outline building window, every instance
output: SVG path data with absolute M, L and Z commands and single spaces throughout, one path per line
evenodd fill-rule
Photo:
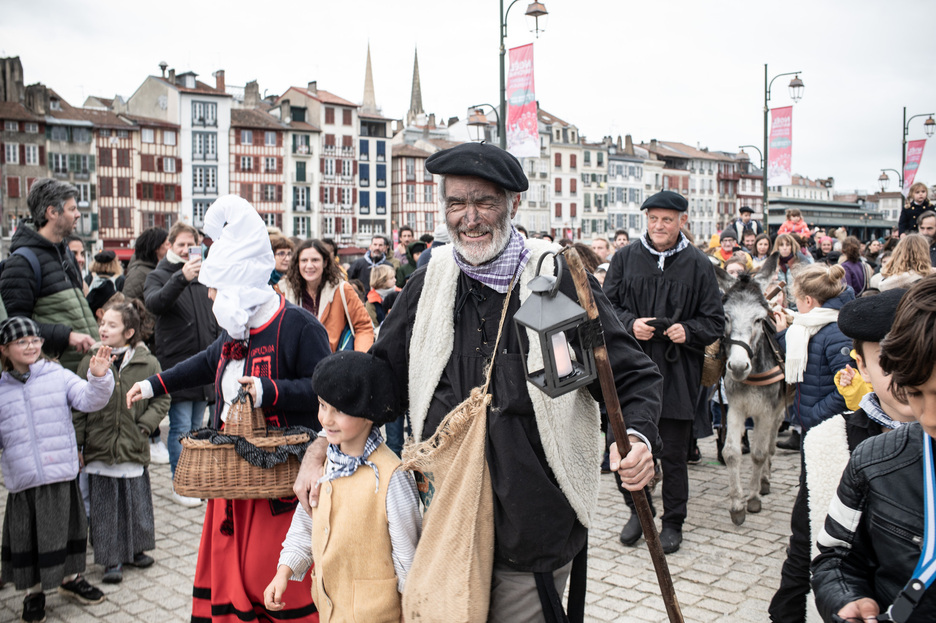
M 415 180 L 415 159 L 408 156 L 405 160 L 405 179 L 408 181 Z
M 353 161 L 345 158 L 342 162 L 342 170 L 341 175 L 344 177 L 349 178 L 353 177 Z
M 344 206 L 348 206 L 352 204 L 352 189 L 348 188 L 341 188 L 341 204 Z
M 599 167 L 603 166 L 603 156 L 604 156 L 603 152 L 597 152 L 597 164 Z
M 359 194 L 359 200 L 360 214 L 370 214 L 370 192 L 364 191 Z
M 217 137 L 215 133 L 193 132 L 193 158 L 204 160 L 217 160 Z
M 277 189 L 276 185 L 270 184 L 263 184 L 263 200 L 269 202 L 276 201 L 276 189 Z
M 264 164 L 265 172 L 270 173 L 275 173 L 277 169 L 277 162 L 275 157 L 266 157 L 264 160 Z
M 164 130 L 162 134 L 163 138 L 163 142 L 165 145 L 174 146 L 176 145 L 176 132 L 168 130 Z
M 114 227 L 114 210 L 111 208 L 98 208 L 99 216 L 99 226 L 103 229 L 110 229 Z
M 330 107 L 325 107 L 325 124 L 335 124 L 335 112 L 334 108 Z
M 176 162 L 175 158 L 169 157 L 165 157 L 163 160 L 163 168 L 164 172 L 171 173 L 176 173 Z
M 324 170 L 323 172 L 326 177 L 333 177 L 335 174 L 335 160 L 332 158 L 327 158 L 323 160 L 324 166 Z
M 309 235 L 310 217 L 294 217 L 293 222 L 293 235 L 304 238 L 308 238 Z
M 240 161 L 240 171 L 253 171 L 253 158 L 250 156 L 241 156 Z
M 386 148 L 385 141 L 376 141 L 376 145 L 377 149 L 376 158 L 377 162 L 385 162 L 386 158 Z
M 19 164 L 19 143 L 5 143 L 5 160 L 7 164 Z
M 587 150 L 584 153 L 583 157 L 584 165 L 588 167 L 591 163 L 591 152 Z
M 369 141 L 365 139 L 359 140 L 359 159 L 366 162 L 369 158 Z
M 60 174 L 68 174 L 68 159 L 66 154 L 58 153 L 52 153 L 50 157 L 53 173 Z
M 295 182 L 306 182 L 306 163 L 302 161 L 296 162 Z
M 348 126 L 352 125 L 352 111 L 349 109 L 342 109 L 343 117 L 343 125 Z
M 89 206 L 92 199 L 91 186 L 90 184 L 75 184 L 79 192 L 77 199 L 79 207 L 85 207 Z
M 7 192 L 7 196 L 11 198 L 16 198 L 20 197 L 20 178 L 17 176 L 7 176 L 6 179 Z
M 25 133 L 36 134 L 39 132 L 39 127 L 37 123 L 27 122 L 25 125 Z
M 253 141 L 253 134 L 252 130 L 241 130 L 241 143 L 245 145 L 252 145 Z
M 216 167 L 196 166 L 192 168 L 193 170 L 193 191 L 203 193 L 213 193 L 217 192 L 217 171 Z
M 117 197 L 131 197 L 130 189 L 131 187 L 130 178 L 120 177 L 122 178 L 117 178 Z
M 193 226 L 200 227 L 204 225 L 204 219 L 205 213 L 213 201 L 207 200 L 195 200 L 193 203 Z
M 153 183 L 142 182 L 140 190 L 141 192 L 141 198 L 144 200 L 151 200 L 155 198 L 154 185 Z
M 306 134 L 293 134 L 293 153 L 305 155 L 311 153 L 310 146 L 310 136 Z
M 308 208 L 309 204 L 309 188 L 304 186 L 294 186 L 294 198 L 293 205 L 294 209 L 304 210 Z
M 193 125 L 206 126 L 217 126 L 217 104 L 212 102 L 193 101 L 192 106 L 192 121 Z
M 132 212 L 131 208 L 117 208 L 117 216 L 118 220 L 117 225 L 120 228 L 132 228 Z
M 324 216 L 322 222 L 322 234 L 326 236 L 334 235 L 335 231 L 335 218 L 331 216 Z
M 424 190 L 424 199 L 423 199 L 425 203 L 433 203 L 433 186 L 427 184 L 423 186 Z
M 377 164 L 376 167 L 376 187 L 386 187 L 386 164 Z
M 68 141 L 68 129 L 63 126 L 53 126 L 50 131 L 50 139 L 54 141 Z
M 39 149 L 38 145 L 28 144 L 25 147 L 25 165 L 39 165 Z
M 264 135 L 264 142 L 265 146 L 269 146 L 274 147 L 277 145 L 277 133 L 274 131 L 266 131 Z
M 570 169 L 575 170 L 577 167 L 577 156 L 574 154 L 570 154 L 569 158 L 570 162 Z
M 124 139 L 129 138 L 129 131 L 127 130 L 117 130 L 116 134 L 119 139 Z
M 416 227 L 416 212 L 406 212 L 406 225 L 413 229 L 417 228 Z
M 108 177 L 98 177 L 98 185 L 99 195 L 102 197 L 109 197 L 113 195 L 113 191 L 112 180 L 114 178 Z
M 382 191 L 378 191 L 376 194 L 376 214 L 382 215 L 386 213 L 386 192 Z
M 434 213 L 428 211 L 425 215 L 425 227 L 426 231 L 432 232 L 435 228 L 434 221 Z
M 405 202 L 415 202 L 416 198 L 416 188 L 414 184 L 405 184 Z
M 363 187 L 368 187 L 370 183 L 369 164 L 361 163 L 358 168 L 359 172 L 359 185 Z
M 141 133 L 141 139 L 143 143 L 155 143 L 155 130 L 151 128 L 142 128 Z
M 116 159 L 117 167 L 130 167 L 130 149 L 116 149 Z
M 8 120 L 4 122 L 4 130 L 10 132 L 19 132 L 19 125 L 17 121 L 10 121 Z
M 87 143 L 91 142 L 92 136 L 92 131 L 86 128 L 74 128 L 72 132 L 73 132 L 73 141 L 77 143 Z
M 554 157 L 554 166 L 557 170 L 561 170 L 562 166 L 562 154 L 560 153 L 556 153 Z

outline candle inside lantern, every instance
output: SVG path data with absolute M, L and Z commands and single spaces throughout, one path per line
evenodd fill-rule
M 560 331 L 552 335 L 552 344 L 558 377 L 565 377 L 572 373 L 573 369 L 571 357 L 569 350 L 569 345 L 564 332 Z

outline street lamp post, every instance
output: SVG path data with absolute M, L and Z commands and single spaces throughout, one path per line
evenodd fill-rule
M 936 128 L 936 122 L 933 117 L 935 113 L 927 113 L 914 115 L 907 119 L 906 111 L 906 107 L 903 107 L 903 120 L 902 143 L 900 179 L 905 171 L 907 144 L 907 139 L 909 132 L 909 124 L 914 118 L 928 116 L 928 118 L 924 123 L 924 130 L 927 137 L 932 137 Z M 903 194 L 903 183 L 901 180 L 901 194 Z
M 887 175 L 887 171 L 894 172 L 897 176 L 899 186 L 902 190 L 903 184 L 903 180 L 902 173 L 896 170 L 887 168 L 889 169 L 881 169 L 882 172 L 878 179 L 881 189 L 881 193 L 886 192 L 887 187 L 889 183 L 889 176 Z
M 500 40 L 500 99 L 499 103 L 500 113 L 498 117 L 498 125 L 499 145 L 502 149 L 506 149 L 506 119 L 507 115 L 505 62 L 506 50 L 504 41 L 507 34 L 507 15 L 512 7 L 519 0 L 513 0 L 504 11 L 504 0 L 500 0 L 499 24 Z M 537 38 L 539 33 L 544 32 L 548 13 L 543 3 L 534 1 L 529 4 L 525 14 L 531 22 L 533 26 L 530 30 L 536 34 Z M 542 27 L 540 27 L 540 18 L 544 19 Z
M 765 232 L 769 234 L 768 181 L 767 167 L 769 150 L 768 121 L 770 94 L 773 81 L 780 77 L 793 75 L 794 77 L 789 84 L 790 96 L 794 104 L 802 98 L 804 87 L 804 83 L 797 75 L 803 71 L 790 72 L 778 74 L 768 81 L 768 65 L 765 63 L 765 75 L 763 137 L 763 152 L 762 157 L 764 166 L 762 172 L 763 178 L 762 182 L 763 188 L 763 216 Z
M 486 129 L 489 125 L 489 121 L 483 110 L 485 107 L 490 108 L 493 112 L 497 121 L 497 127 L 499 128 L 500 119 L 497 108 L 490 104 L 477 104 L 469 107 L 469 111 L 467 124 L 472 141 L 479 142 L 485 140 Z

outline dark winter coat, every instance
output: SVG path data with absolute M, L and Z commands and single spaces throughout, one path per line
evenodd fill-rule
M 611 260 L 603 289 L 627 331 L 633 336 L 633 322 L 638 318 L 656 318 L 670 324 L 681 323 L 686 330 L 686 343 L 678 346 L 662 336 L 663 329 L 656 329 L 654 340 L 637 342 L 656 364 L 663 376 L 663 397 L 662 419 L 693 420 L 701 379 L 704 348 L 723 335 L 725 323 L 724 311 L 712 263 L 703 253 L 691 245 L 682 251 L 666 259 L 664 271 L 659 270 L 656 256 L 650 253 L 638 240 L 615 253 Z
M 124 295 L 127 299 L 137 299 L 144 300 L 144 290 L 146 278 L 156 267 L 155 263 L 142 260 L 138 258 L 134 255 L 131 259 L 125 274 L 125 279 L 122 291 Z
M 73 422 L 79 448 L 83 447 L 83 457 L 86 462 L 97 460 L 110 464 L 126 462 L 148 465 L 150 461 L 149 434 L 156 429 L 167 414 L 171 401 L 167 395 L 135 402 L 129 410 L 126 406 L 126 395 L 133 385 L 161 371 L 158 361 L 142 343 L 136 346 L 129 362 L 120 368 L 112 364 L 111 370 L 116 380 L 115 389 L 106 406 L 97 411 L 89 413 L 73 410 Z M 85 377 L 91 360 L 96 348 L 86 355 L 79 368 L 79 376 Z
M 846 604 L 863 597 L 875 599 L 883 612 L 892 604 L 897 594 L 910 579 L 919 560 L 924 532 L 924 497 L 922 471 L 923 441 L 931 442 L 916 422 L 886 434 L 876 436 L 860 444 L 853 453 L 835 495 L 844 509 L 854 513 L 856 525 L 843 526 L 832 513 L 826 519 L 823 537 L 819 541 L 820 554 L 812 563 L 812 581 L 817 607 L 824 620 L 828 620 Z M 930 622 L 936 620 L 936 587 L 930 586 L 906 623 Z
M 355 261 L 348 270 L 348 280 L 356 279 L 360 280 L 363 284 L 365 291 L 369 290 L 370 286 L 370 276 L 372 267 L 383 264 L 392 265 L 387 256 L 382 256 L 378 262 L 371 259 L 370 250 L 365 255 L 365 256 Z
M 922 204 L 918 204 L 910 202 L 901 210 L 898 221 L 898 228 L 899 234 L 910 233 L 914 233 L 918 231 L 918 226 L 917 219 L 922 213 L 928 210 L 933 210 L 933 205 L 926 198 Z
M 846 410 L 845 400 L 836 388 L 834 378 L 836 373 L 852 362 L 850 355 L 853 341 L 842 333 L 836 322 L 832 322 L 821 328 L 809 341 L 807 361 L 802 382 L 796 385 L 796 391 L 790 410 L 794 423 L 802 426 L 805 432 L 820 422 Z M 856 298 L 854 292 L 849 286 L 840 295 L 825 302 L 822 308 L 839 309 L 846 303 Z M 786 330 L 776 334 L 782 350 L 786 351 Z
M 156 317 L 155 334 L 156 352 L 162 368 L 166 370 L 194 355 L 203 351 L 216 339 L 220 332 L 212 310 L 212 302 L 208 297 L 208 288 L 196 280 L 188 282 L 182 272 L 183 263 L 172 263 L 165 257 L 146 278 L 144 290 L 144 300 L 147 310 Z M 171 393 L 173 401 L 211 401 L 215 398 L 212 385 L 197 387 L 186 385 L 187 389 Z
M 11 251 L 24 247 L 30 248 L 38 259 L 42 275 L 41 291 L 38 290 L 34 272 L 28 260 L 20 255 L 13 255 L 6 260 L 0 280 L 0 294 L 9 316 L 30 317 L 39 324 L 42 336 L 45 340 L 42 351 L 51 357 L 58 358 L 62 365 L 73 372 L 77 369 L 82 357 L 76 350 L 68 345 L 71 331 L 87 334 L 98 340 L 97 322 L 90 309 L 83 293 L 81 277 L 75 258 L 64 242 L 55 244 L 39 234 L 31 224 L 23 224 L 18 228 L 11 241 Z

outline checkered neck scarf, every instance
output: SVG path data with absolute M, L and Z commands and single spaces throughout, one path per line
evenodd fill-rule
M 907 423 L 893 420 L 882 410 L 879 400 L 875 392 L 869 392 L 860 401 L 859 406 L 871 420 L 887 428 L 896 429 Z
M 359 456 L 350 456 L 342 452 L 337 445 L 329 444 L 326 455 L 331 463 L 331 468 L 318 480 L 319 484 L 354 474 L 360 466 L 368 466 L 373 469 L 375 476 L 375 494 L 379 489 L 379 473 L 376 465 L 366 459 L 384 442 L 379 430 L 375 425 L 371 431 L 365 443 L 363 455 Z
M 502 252 L 494 259 L 479 266 L 474 266 L 465 261 L 453 247 L 453 254 L 457 265 L 468 276 L 476 280 L 502 294 L 507 293 L 511 282 L 524 268 L 530 256 L 530 252 L 525 246 L 523 238 L 511 224 L 511 233 L 507 244 Z
M 661 252 L 656 250 L 649 241 L 649 231 L 644 231 L 640 238 L 641 243 L 649 252 L 657 257 L 658 265 L 663 272 L 666 259 L 680 252 L 689 246 L 689 241 L 681 231 L 678 243 L 673 247 L 667 250 Z

